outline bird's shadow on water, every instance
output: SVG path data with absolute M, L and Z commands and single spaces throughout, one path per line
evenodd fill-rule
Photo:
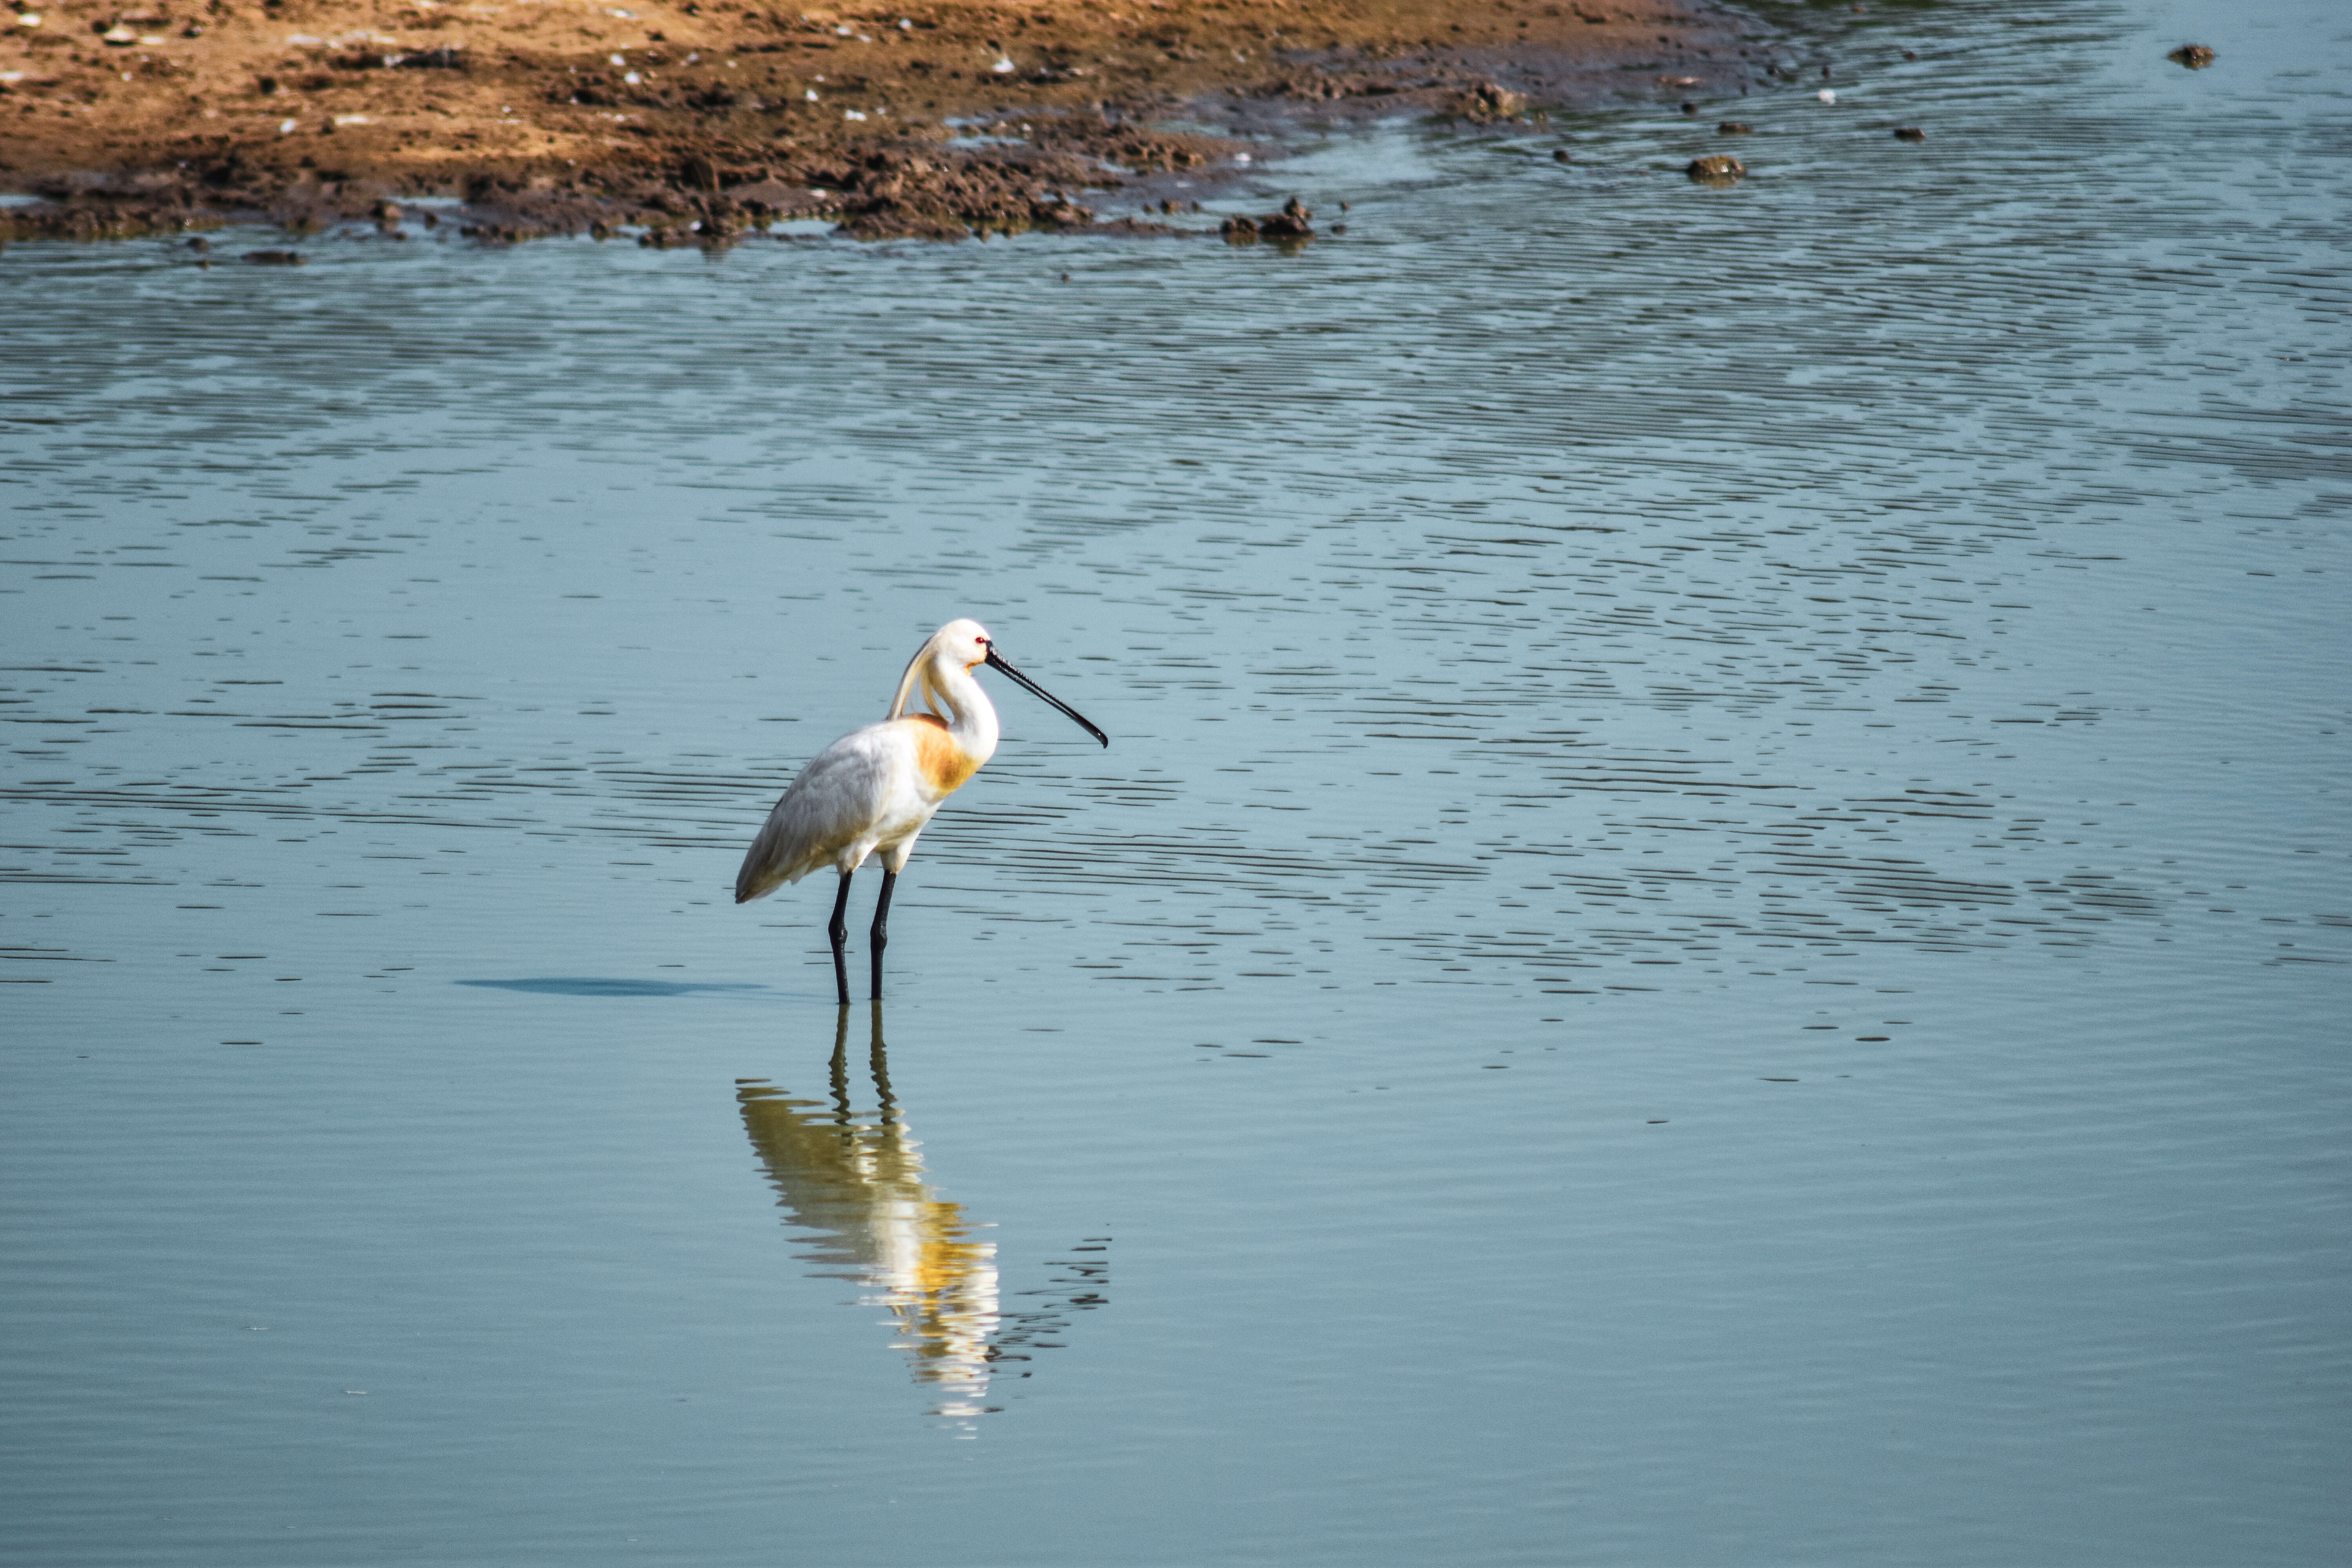
M 459 980 L 459 985 L 545 994 L 593 997 L 667 997 L 698 993 L 762 991 L 768 987 L 755 983 L 706 983 L 600 977 L 537 977 L 533 978 Z

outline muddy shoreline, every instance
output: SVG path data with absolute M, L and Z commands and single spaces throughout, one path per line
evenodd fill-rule
M 788 220 L 825 219 L 854 237 L 953 239 L 1011 232 L 1216 232 L 1176 216 L 1223 177 L 1247 172 L 1289 128 L 1401 116 L 1538 124 L 1550 113 L 1638 101 L 1734 100 L 1789 66 L 1755 21 L 1693 0 L 1164 1 L 1013 6 L 950 1 L 908 8 L 763 11 L 699 0 L 513 0 L 469 5 L 443 0 L 11 0 L 0 43 L 0 190 L 40 199 L 0 208 L 0 239 L 102 239 L 265 222 L 297 235 L 360 221 L 398 237 L 421 218 L 489 242 L 633 230 L 646 244 L 711 244 Z M 421 197 L 460 204 L 452 210 L 403 208 Z

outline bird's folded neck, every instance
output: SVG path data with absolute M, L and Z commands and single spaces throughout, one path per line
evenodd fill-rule
M 971 672 L 950 659 L 934 658 L 923 668 L 921 684 L 925 701 L 954 737 L 960 747 L 979 764 L 991 757 L 999 739 L 998 719 L 991 701 Z

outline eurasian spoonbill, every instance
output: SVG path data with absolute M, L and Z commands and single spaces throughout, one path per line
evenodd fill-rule
M 835 740 L 803 768 L 773 808 L 738 871 L 736 902 L 750 902 L 826 866 L 838 872 L 838 888 L 828 928 L 840 1005 L 850 1005 L 845 960 L 846 910 L 853 873 L 878 850 L 885 874 L 870 933 L 872 996 L 880 999 L 887 914 L 894 888 L 920 832 L 946 799 L 992 757 L 1001 736 L 996 710 L 972 672 L 984 662 L 1066 713 L 1107 748 L 1104 731 L 1017 670 L 998 654 L 986 629 L 971 619 L 956 619 L 935 632 L 908 665 L 887 719 Z M 907 711 L 919 689 L 929 711 Z

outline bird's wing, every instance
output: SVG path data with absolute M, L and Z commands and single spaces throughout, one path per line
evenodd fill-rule
M 842 737 L 807 764 L 776 805 L 745 858 L 735 886 L 737 903 L 757 899 L 827 864 L 878 822 L 892 794 L 896 763 L 885 725 L 877 724 Z

